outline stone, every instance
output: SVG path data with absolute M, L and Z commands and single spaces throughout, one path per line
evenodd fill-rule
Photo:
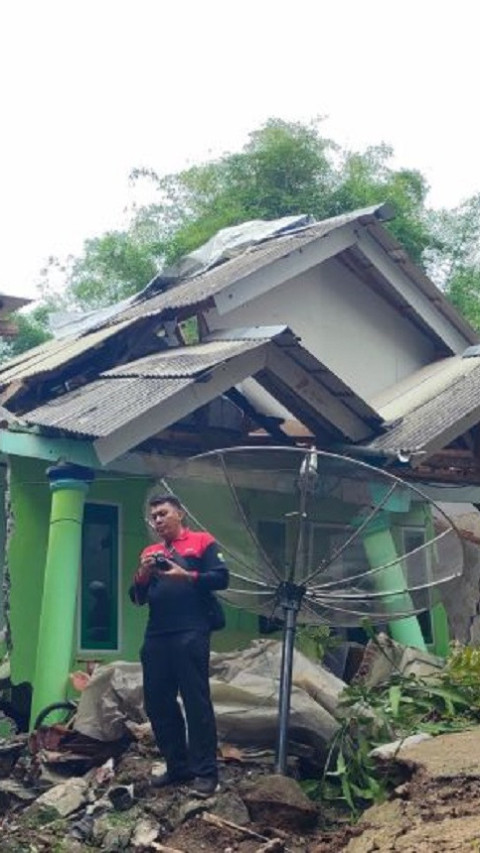
M 240 792 L 249 812 L 251 819 L 269 826 L 276 827 L 297 831 L 310 828 L 315 825 L 318 817 L 317 809 L 304 793 L 296 781 L 289 777 L 277 774 L 262 777 L 247 788 L 242 788 Z
M 68 836 L 79 841 L 87 841 L 92 837 L 94 821 L 94 816 L 85 813 L 79 820 L 74 822 L 70 828 Z
M 187 820 L 192 818 L 204 811 L 211 811 L 216 802 L 216 798 L 211 798 L 203 800 L 195 799 L 188 799 L 181 803 L 180 804 L 174 820 L 175 825 L 179 825 Z
M 425 740 L 431 739 L 432 735 L 425 733 L 419 733 L 406 737 L 406 738 L 387 743 L 377 747 L 370 751 L 369 756 L 385 760 L 395 757 L 401 749 L 410 747 Z
M 132 836 L 130 840 L 130 843 L 133 848 L 148 848 L 157 837 L 159 833 L 159 827 L 158 823 L 145 818 L 140 820 L 136 825 Z
M 36 806 L 40 808 L 52 809 L 57 813 L 59 817 L 66 817 L 76 811 L 87 802 L 87 798 L 88 784 L 82 777 L 73 777 L 62 783 L 55 786 L 40 796 L 36 802 Z
M 129 845 L 132 832 L 131 828 L 127 826 L 120 826 L 109 829 L 103 838 L 102 843 L 102 850 L 107 851 L 110 853 L 115 853 L 119 850 L 125 849 Z
M 228 792 L 219 796 L 215 805 L 211 810 L 217 816 L 241 826 L 245 826 L 250 822 L 250 818 L 248 810 L 245 804 L 241 798 L 232 792 Z

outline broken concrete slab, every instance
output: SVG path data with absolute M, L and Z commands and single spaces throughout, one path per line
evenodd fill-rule
M 66 817 L 81 808 L 87 802 L 88 782 L 84 779 L 80 777 L 72 777 L 64 782 L 55 786 L 41 795 L 36 801 L 35 807 L 49 809 L 53 809 L 59 817 Z

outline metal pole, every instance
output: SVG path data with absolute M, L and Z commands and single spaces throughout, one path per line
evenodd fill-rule
M 285 619 L 283 637 L 281 674 L 279 700 L 279 723 L 276 753 L 275 772 L 283 775 L 287 773 L 288 735 L 292 681 L 293 661 L 293 654 L 298 606 L 284 607 Z

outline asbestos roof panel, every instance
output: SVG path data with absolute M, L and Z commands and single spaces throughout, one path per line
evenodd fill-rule
M 113 327 L 106 327 L 91 333 L 83 337 L 49 341 L 0 366 L 0 386 L 50 372 L 67 364 L 84 353 L 95 348 L 109 338 L 113 336 L 130 324 L 125 322 Z
M 229 340 L 214 341 L 175 349 L 165 350 L 104 372 L 101 376 L 110 377 L 128 376 L 147 377 L 191 377 L 222 362 L 248 351 L 270 338 L 265 338 L 261 340 Z
M 441 391 L 434 380 L 430 385 L 430 392 L 427 399 L 425 387 L 423 391 L 423 398 L 419 405 L 415 405 L 415 400 L 411 401 L 412 406 L 398 422 L 393 422 L 385 434 L 375 439 L 369 446 L 376 450 L 389 453 L 424 451 L 424 453 L 444 447 L 471 427 L 478 420 L 480 413 L 480 359 L 463 359 L 466 369 L 458 375 L 451 376 Z M 458 364 L 462 359 L 451 359 Z
M 80 389 L 69 393 L 31 411 L 22 418 L 23 422 L 60 430 L 79 436 L 98 437 L 105 436 L 151 409 L 156 405 L 167 400 L 192 381 L 187 379 L 132 378 L 114 377 L 98 380 Z
M 467 376 L 478 367 L 479 362 L 478 358 L 463 358 L 459 356 L 451 356 L 423 367 L 404 379 L 382 392 L 371 400 L 371 404 L 383 417 L 385 421 L 390 422 L 398 420 L 438 395 L 454 383 Z

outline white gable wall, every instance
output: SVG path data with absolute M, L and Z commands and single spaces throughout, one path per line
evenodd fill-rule
M 367 400 L 434 359 L 434 347 L 427 337 L 336 260 L 332 259 L 284 283 L 242 306 L 220 316 L 215 310 L 206 314 L 209 330 L 255 325 L 287 324 L 301 338 L 302 344 L 333 371 L 360 396 Z

